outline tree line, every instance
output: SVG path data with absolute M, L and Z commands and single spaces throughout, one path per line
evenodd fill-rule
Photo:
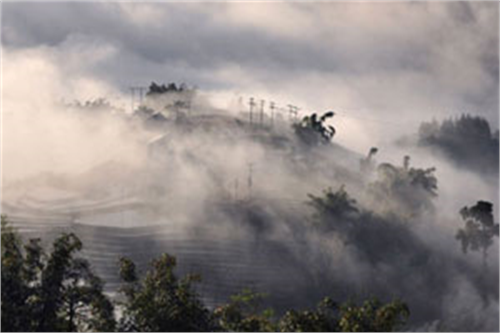
M 118 297 L 111 299 L 103 290 L 104 283 L 92 270 L 90 263 L 78 254 L 84 246 L 74 233 L 63 233 L 53 242 L 51 250 L 47 252 L 41 245 L 41 239 L 30 239 L 26 243 L 2 215 L 1 245 L 2 285 L 1 323 L 3 331 L 304 331 L 392 331 L 402 328 L 410 314 L 406 304 L 398 300 L 384 303 L 374 298 L 366 300 L 360 304 L 349 302 L 339 304 L 326 296 L 314 309 L 302 310 L 291 309 L 278 316 L 273 310 L 262 308 L 265 295 L 244 289 L 240 294 L 232 296 L 228 302 L 213 309 L 208 308 L 197 293 L 195 285 L 202 278 L 197 275 L 176 276 L 175 269 L 177 265 L 175 256 L 164 254 L 150 263 L 149 270 L 143 274 L 139 274 L 133 261 L 128 258 L 120 258 L 120 275 L 122 284 L 118 291 Z

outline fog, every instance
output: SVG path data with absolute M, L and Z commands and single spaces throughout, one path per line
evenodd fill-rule
M 411 313 L 408 330 L 493 331 L 499 328 L 498 285 L 498 236 L 488 250 L 487 264 L 483 266 L 481 252 L 463 253 L 455 235 L 464 224 L 458 211 L 481 200 L 494 203 L 494 222 L 498 222 L 498 172 L 487 173 L 462 167 L 462 163 L 417 142 L 420 122 L 460 115 L 466 111 L 487 119 L 493 131 L 498 130 L 498 5 L 465 3 L 368 4 L 165 4 L 5 4 L 2 8 L 2 54 L 1 209 L 25 237 L 41 235 L 51 239 L 60 231 L 72 230 L 83 239 L 86 255 L 113 293 L 117 286 L 117 258 L 129 254 L 143 271 L 154 256 L 166 251 L 179 258 L 179 273 L 196 272 L 204 276 L 199 291 L 210 306 L 226 301 L 230 294 L 247 287 L 268 293 L 267 303 L 279 310 L 312 306 L 327 294 L 339 301 L 377 296 L 386 302 L 397 297 L 408 303 Z M 333 110 L 336 114 L 327 122 L 337 129 L 331 143 L 311 147 L 301 141 L 291 125 L 306 114 Z M 341 186 L 356 203 L 356 212 L 332 214 L 330 227 L 320 226 L 309 194 L 319 198 L 328 187 L 335 193 Z M 425 169 L 435 167 L 436 196 L 418 185 L 395 192 L 385 190 L 391 170 L 404 170 L 404 156 L 410 156 L 408 168 Z M 129 87 L 175 82 L 186 82 L 187 90 L 146 96 L 130 95 Z M 379 149 L 365 168 L 361 164 L 372 146 Z M 298 117 L 290 119 L 288 104 L 301 106 Z M 194 18 L 200 23 L 189 32 L 184 28 Z M 249 98 L 256 98 L 251 117 Z M 259 102 L 265 100 L 262 116 Z M 328 19 L 333 12 L 339 20 Z

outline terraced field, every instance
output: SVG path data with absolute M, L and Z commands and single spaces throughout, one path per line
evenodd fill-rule
M 253 239 L 241 237 L 218 237 L 209 226 L 190 229 L 164 221 L 139 226 L 138 221 L 143 221 L 144 211 L 148 208 L 138 201 L 133 200 L 113 199 L 103 200 L 98 203 L 76 203 L 69 200 L 42 201 L 31 198 L 24 198 L 12 204 L 4 203 L 2 208 L 12 224 L 24 238 L 41 237 L 47 245 L 62 232 L 75 232 L 85 245 L 82 255 L 90 261 L 94 269 L 106 282 L 106 290 L 113 293 L 119 287 L 118 260 L 121 256 L 128 256 L 135 261 L 140 272 L 146 270 L 151 259 L 165 252 L 177 256 L 179 274 L 194 273 L 202 274 L 202 281 L 197 290 L 209 306 L 214 306 L 228 300 L 230 295 L 249 287 L 269 295 L 268 302 L 278 307 L 290 302 L 296 286 L 308 284 L 303 274 L 294 263 L 294 258 L 288 247 L 277 241 Z

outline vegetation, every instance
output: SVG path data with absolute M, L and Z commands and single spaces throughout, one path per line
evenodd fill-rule
M 484 118 L 467 115 L 463 115 L 457 119 L 448 119 L 440 123 L 436 121 L 421 124 L 419 131 L 419 145 L 434 148 L 440 151 L 457 163 L 458 166 L 464 167 L 474 171 L 483 172 L 498 173 L 499 161 L 499 136 L 498 132 L 492 133 L 488 121 Z
M 230 331 L 249 332 L 255 331 L 304 332 L 388 332 L 403 328 L 410 313 L 408 307 L 398 300 L 385 304 L 375 299 L 365 301 L 362 305 L 358 306 L 351 302 L 339 305 L 328 297 L 324 298 L 317 306 L 316 309 L 299 311 L 295 310 L 289 310 L 280 318 L 273 320 L 273 311 L 269 309 L 259 312 L 259 302 L 262 298 L 263 294 L 256 294 L 248 290 L 232 298 L 232 302 L 215 310 L 215 314 L 219 321 L 222 329 Z
M 464 207 L 460 210 L 460 214 L 465 224 L 464 228 L 460 228 L 455 238 L 461 242 L 463 252 L 467 254 L 468 248 L 472 251 L 482 251 L 483 262 L 486 266 L 487 250 L 493 243 L 493 239 L 495 236 L 499 237 L 499 223 L 494 223 L 493 210 L 493 204 L 485 201 L 478 201 L 473 207 Z
M 368 153 L 366 157 L 360 159 L 360 170 L 361 172 L 366 173 L 370 172 L 374 169 L 375 165 L 373 158 L 377 153 L 378 152 L 378 148 L 376 147 L 372 147 Z
M 82 247 L 80 240 L 73 234 L 63 234 L 54 241 L 52 250 L 50 254 L 46 254 L 40 244 L 40 239 L 32 239 L 27 244 L 23 244 L 20 238 L 11 226 L 7 224 L 6 218 L 2 217 L 1 243 L 2 263 L 2 330 L 7 331 L 82 331 L 86 330 L 101 331 L 112 331 L 115 327 L 115 323 L 112 304 L 103 293 L 101 280 L 93 274 L 87 261 L 75 256 Z
M 123 316 L 120 321 L 119 331 L 151 331 L 156 332 L 179 331 L 212 331 L 214 327 L 210 312 L 203 304 L 193 289 L 192 283 L 199 281 L 199 277 L 189 275 L 181 279 L 177 278 L 173 271 L 176 265 L 176 258 L 164 253 L 160 258 L 153 260 L 151 264 L 152 268 L 140 281 L 134 264 L 130 259 L 124 258 L 120 259 L 120 276 L 125 283 L 121 290 L 126 299 L 123 305 Z
M 330 111 L 325 113 L 320 117 L 315 113 L 311 114 L 313 115 L 303 117 L 301 121 L 292 125 L 295 133 L 301 142 L 307 145 L 312 146 L 329 143 L 335 134 L 335 128 L 330 125 L 326 125 L 326 121 L 334 116 L 334 111 Z
M 354 247 L 358 256 L 373 264 L 380 263 L 391 263 L 402 258 L 408 258 L 407 262 L 418 262 L 421 256 L 426 255 L 427 249 L 415 235 L 407 228 L 402 219 L 396 216 L 384 216 L 359 206 L 356 200 L 349 195 L 342 185 L 335 193 L 330 189 L 323 192 L 322 196 L 309 195 L 310 199 L 308 203 L 314 210 L 312 224 L 315 230 L 323 234 L 337 237 L 346 246 Z
M 437 179 L 434 174 L 436 168 L 426 168 L 428 169 L 414 168 L 409 166 L 410 160 L 409 156 L 405 156 L 403 163 L 401 167 L 386 163 L 380 164 L 377 169 L 377 179 L 369 185 L 368 194 L 377 201 L 377 205 L 385 212 L 390 212 L 405 218 L 417 216 L 421 213 L 433 209 L 432 199 L 437 196 Z
M 353 224 L 359 215 L 359 211 L 356 205 L 356 200 L 350 197 L 346 191 L 343 185 L 334 193 L 331 188 L 329 188 L 323 192 L 323 196 L 316 196 L 309 194 L 310 201 L 307 204 L 314 208 L 314 222 L 316 226 L 324 230 L 346 230 Z
M 232 296 L 230 302 L 215 309 L 214 314 L 220 328 L 225 331 L 248 332 L 258 331 L 263 332 L 272 331 L 276 331 L 276 325 L 273 321 L 272 318 L 274 314 L 271 308 L 263 311 L 259 311 L 262 299 L 265 297 L 265 294 L 252 292 L 250 289 L 245 289 L 239 294 Z
M 229 303 L 220 306 L 212 311 L 205 306 L 192 285 L 199 281 L 199 277 L 190 275 L 180 278 L 175 275 L 176 259 L 167 253 L 152 261 L 151 268 L 141 280 L 133 262 L 127 258 L 120 259 L 120 275 L 124 283 L 119 291 L 122 296 L 121 301 L 112 303 L 102 292 L 102 282 L 93 274 L 87 261 L 76 256 L 83 246 L 75 234 L 63 234 L 54 241 L 52 252 L 46 255 L 38 239 L 32 239 L 26 245 L 2 216 L 2 329 L 6 331 L 112 331 L 116 329 L 120 331 L 347 331 L 391 331 L 402 328 L 409 315 L 409 310 L 405 304 L 397 300 L 384 304 L 375 299 L 367 301 L 360 306 L 350 303 L 339 305 L 327 297 L 313 310 L 289 310 L 279 318 L 271 309 L 259 310 L 261 302 L 265 295 L 246 290 L 232 297 Z M 115 307 L 121 315 L 117 323 L 115 317 Z
M 154 82 L 152 82 L 149 87 L 149 89 L 147 93 L 147 95 L 151 95 L 168 93 L 175 92 L 181 92 L 189 90 L 189 88 L 183 83 L 178 86 L 174 83 L 170 83 L 167 85 L 163 84 L 159 85 Z

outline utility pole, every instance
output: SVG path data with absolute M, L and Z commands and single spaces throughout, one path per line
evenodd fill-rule
M 249 107 L 250 105 L 249 112 L 249 122 L 251 126 L 253 123 L 253 109 L 256 104 L 255 105 L 254 99 L 252 96 L 249 101 Z
M 274 127 L 274 115 L 275 103 L 271 101 L 270 104 L 270 108 L 269 106 L 271 113 L 271 127 Z
M 131 88 L 130 86 L 131 96 L 131 111 L 133 112 L 135 108 L 135 104 L 136 98 L 135 99 L 136 93 L 135 95 L 136 91 L 138 93 L 138 97 L 139 105 L 143 105 L 144 96 L 144 92 L 146 89 L 146 87 L 138 86 L 132 86 Z
M 260 102 L 260 126 L 263 127 L 264 125 L 264 108 L 265 102 L 266 101 L 262 100 Z
M 298 119 L 297 118 L 299 108 L 296 106 L 290 104 L 286 105 L 289 107 L 289 119 L 290 121 Z

